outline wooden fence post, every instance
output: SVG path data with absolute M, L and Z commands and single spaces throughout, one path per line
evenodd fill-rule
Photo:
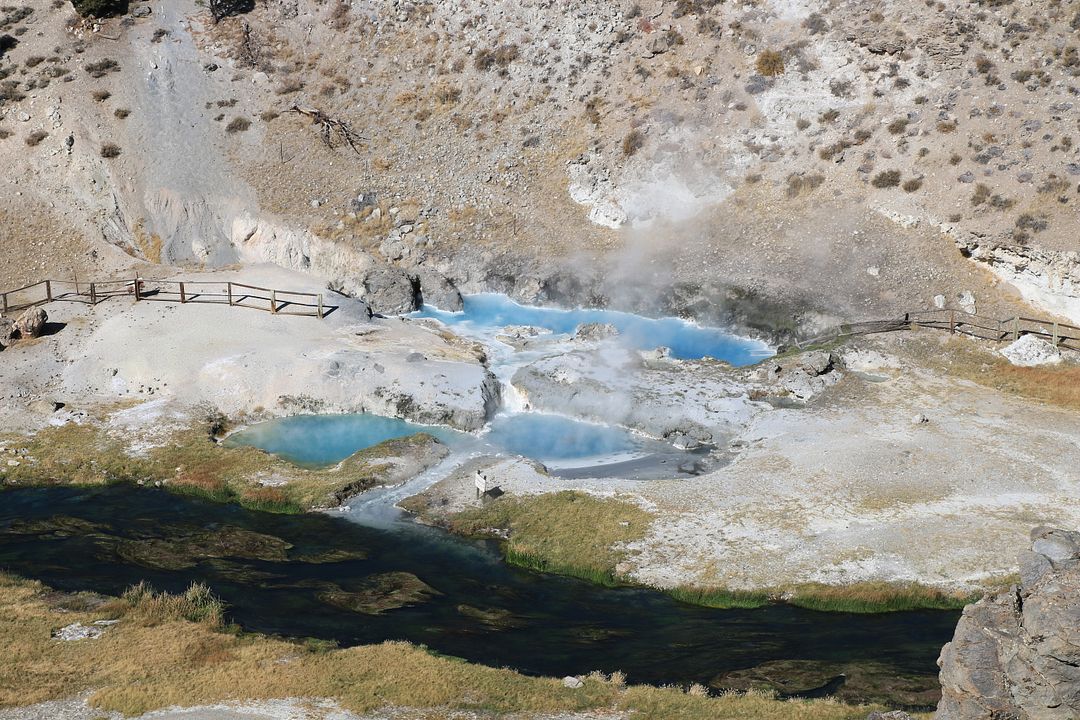
M 323 296 L 320 292 L 317 297 L 317 315 L 320 320 L 324 317 L 323 300 Z
M 91 306 L 96 305 L 97 300 L 96 299 L 96 287 L 95 283 L 91 282 L 89 287 L 90 293 L 90 302 Z
M 183 281 L 179 282 L 179 286 L 180 300 L 181 304 L 185 303 L 186 301 L 185 285 Z
M 136 276 L 133 282 L 133 289 L 134 299 L 136 302 L 141 300 L 141 295 L 140 282 L 138 277 Z
M 271 289 L 271 293 L 270 302 L 271 314 L 277 314 L 276 299 L 276 290 Z
M 1059 329 L 1058 322 L 1055 321 L 1053 324 L 1053 332 L 1052 343 L 1055 347 L 1058 345 L 1058 341 Z
M 7 293 L 2 293 L 2 303 L 3 313 L 7 315 L 9 307 L 8 304 L 8 297 Z
M 1019 316 L 1016 316 L 1013 321 L 1014 327 L 1013 336 L 1014 334 L 1013 340 L 1015 341 L 1019 339 L 1020 335 L 1020 320 Z
M 50 279 L 45 281 L 46 293 L 46 297 L 48 302 L 52 302 L 53 299 L 51 287 L 51 283 Z
M 233 298 L 232 285 L 231 281 L 227 283 L 227 289 L 228 305 L 231 306 L 233 305 Z
M 956 330 L 956 313 L 955 309 L 950 311 L 950 334 L 955 334 Z

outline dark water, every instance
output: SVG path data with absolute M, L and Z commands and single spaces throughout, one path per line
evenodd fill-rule
M 176 496 L 167 492 L 116 486 L 98 489 L 41 488 L 0 491 L 0 568 L 70 591 L 88 589 L 114 595 L 141 579 L 163 590 L 182 591 L 192 580 L 204 581 L 229 604 L 229 617 L 250 631 L 335 639 L 345 646 L 400 638 L 487 665 L 512 667 L 527 673 L 559 676 L 592 671 L 624 671 L 632 683 L 708 683 L 719 674 L 778 660 L 808 660 L 832 663 L 871 663 L 888 671 L 934 679 L 939 649 L 951 636 L 958 612 L 911 612 L 864 616 L 813 612 L 779 604 L 755 610 L 715 610 L 681 604 L 659 593 L 631 588 L 607 589 L 570 579 L 531 573 L 506 566 L 490 544 L 462 541 L 428 529 L 376 530 L 324 515 L 281 516 Z M 439 593 L 377 615 L 343 609 L 327 602 L 327 592 L 363 591 L 372 576 L 392 571 L 410 572 Z M 204 547 L 208 539 L 226 536 L 242 539 L 238 548 Z M 336 561 L 328 552 L 362 551 L 366 558 Z M 286 552 L 277 537 L 293 545 Z

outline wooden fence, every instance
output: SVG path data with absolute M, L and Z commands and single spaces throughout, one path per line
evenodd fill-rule
M 5 314 L 53 302 L 76 302 L 93 305 L 113 297 L 127 297 L 135 301 L 217 304 L 253 308 L 273 313 L 316 317 L 321 319 L 337 307 L 325 305 L 322 293 L 308 293 L 260 287 L 231 281 L 199 281 L 151 280 L 135 278 L 127 280 L 80 283 L 73 281 L 45 280 L 0 294 L 0 312 Z
M 1005 319 L 992 318 L 955 309 L 915 311 L 896 319 L 845 324 L 817 337 L 795 343 L 796 347 L 801 348 L 847 336 L 923 328 L 946 330 L 953 334 L 962 334 L 995 341 L 1014 341 L 1025 335 L 1035 335 L 1043 338 L 1056 346 L 1080 350 L 1080 327 L 1050 320 L 1017 316 Z

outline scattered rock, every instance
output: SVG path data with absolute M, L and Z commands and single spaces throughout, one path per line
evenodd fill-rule
M 429 268 L 417 268 L 416 275 L 419 286 L 420 298 L 420 303 L 434 306 L 444 311 L 457 312 L 463 310 L 463 300 L 461 294 L 457 288 L 450 280 L 440 273 Z
M 47 321 L 48 317 L 44 309 L 37 307 L 27 309 L 15 322 L 15 325 L 21 338 L 34 338 L 39 337 Z
M 1021 585 L 985 598 L 965 608 L 952 641 L 944 646 L 939 660 L 942 695 L 934 720 L 992 720 L 996 718 L 1038 718 L 1042 720 L 1067 720 L 1080 716 L 1080 645 L 1077 641 L 1077 630 L 1080 626 L 1080 603 L 1075 602 L 1080 590 L 1080 533 L 1037 527 L 1032 533 L 1033 547 L 1020 556 Z
M 919 425 L 928 423 L 929 419 L 924 415 L 920 413 L 915 415 L 911 418 L 911 423 L 914 425 Z
M 957 302 L 962 310 L 970 314 L 976 314 L 977 310 L 976 299 L 972 291 L 966 290 L 957 295 Z
M 933 297 L 933 304 L 936 309 L 945 309 L 946 305 L 946 298 L 943 294 L 938 294 Z
M 0 347 L 6 347 L 12 344 L 16 330 L 15 322 L 8 318 L 0 318 Z
M 76 641 L 90 639 L 99 639 L 104 633 L 104 628 L 95 626 L 86 626 L 77 622 L 52 632 L 52 638 L 63 641 Z
M 583 687 L 584 683 L 581 679 L 573 676 L 565 676 L 562 682 L 564 687 L 572 689 L 577 689 Z
M 1011 364 L 1024 367 L 1029 367 L 1060 363 L 1062 359 L 1060 351 L 1053 344 L 1038 336 L 1029 334 L 1021 337 L 1001 350 L 1000 354 L 1007 358 Z
M 578 326 L 575 331 L 574 339 L 580 341 L 593 342 L 603 340 L 617 336 L 619 332 L 615 326 L 609 323 L 585 323 Z
M 418 289 L 418 281 L 401 269 L 390 265 L 379 265 L 368 271 L 362 282 L 364 293 L 363 299 L 369 304 L 373 312 L 384 314 L 405 314 L 419 309 L 421 305 L 421 295 Z

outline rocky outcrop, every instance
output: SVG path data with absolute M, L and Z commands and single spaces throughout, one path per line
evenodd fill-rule
M 11 319 L 0 317 L 0 348 L 7 347 L 12 343 L 16 330 L 15 323 Z
M 419 309 L 422 302 L 418 283 L 415 278 L 399 268 L 389 265 L 377 265 L 369 270 L 362 278 L 363 298 L 371 307 L 374 312 L 385 314 L 404 314 Z
M 419 288 L 421 303 L 431 305 L 445 311 L 456 312 L 463 310 L 463 298 L 456 286 L 448 279 L 437 271 L 424 267 L 418 267 L 416 271 L 416 277 Z
M 984 263 L 999 276 L 1015 286 L 1026 300 L 1041 308 L 1067 317 L 1076 323 L 1080 323 L 1080 253 L 1074 251 L 1058 252 L 1033 246 L 1011 245 L 998 245 L 982 241 L 976 235 L 953 232 L 954 238 L 963 253 L 972 259 Z
M 20 338 L 26 339 L 39 337 L 44 329 L 48 319 L 46 311 L 39 307 L 26 309 L 15 322 Z
M 951 642 L 944 647 L 939 660 L 942 695 L 934 720 L 1069 720 L 1080 716 L 1080 537 L 1080 533 L 1038 527 L 1032 531 L 1032 549 L 1020 554 L 1020 585 L 966 607 Z

